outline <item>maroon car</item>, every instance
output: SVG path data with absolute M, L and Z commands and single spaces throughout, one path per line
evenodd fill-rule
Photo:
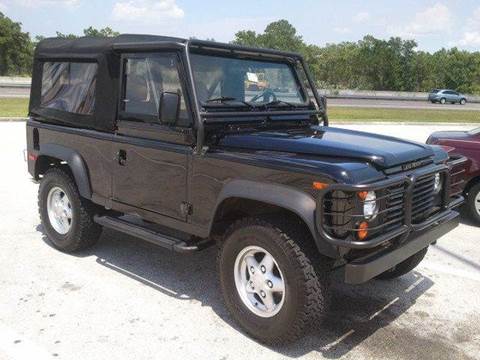
M 469 131 L 441 131 L 433 133 L 427 140 L 427 144 L 434 144 L 444 146 L 451 156 L 462 155 L 468 158 L 466 168 L 464 193 L 466 200 L 466 205 L 468 213 L 474 221 L 480 224 L 480 127 Z

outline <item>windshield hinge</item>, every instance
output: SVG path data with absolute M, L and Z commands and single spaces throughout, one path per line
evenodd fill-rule
M 203 156 L 208 152 L 209 148 L 208 146 L 203 146 L 200 151 L 199 151 L 197 147 L 195 147 L 194 152 L 195 155 L 198 155 Z
M 187 202 L 182 202 L 180 206 L 180 209 L 183 216 L 187 216 L 192 215 L 193 211 L 193 205 Z

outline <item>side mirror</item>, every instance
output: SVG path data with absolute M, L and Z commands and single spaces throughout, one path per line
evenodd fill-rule
M 180 95 L 175 92 L 162 92 L 160 99 L 159 110 L 159 121 L 163 124 L 171 125 L 176 124 L 179 117 L 180 105 Z
M 322 104 L 323 109 L 326 111 L 327 109 L 327 97 L 325 96 L 320 96 L 320 100 Z

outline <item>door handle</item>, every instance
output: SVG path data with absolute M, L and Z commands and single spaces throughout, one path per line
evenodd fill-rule
M 125 150 L 119 150 L 117 153 L 117 160 L 120 166 L 125 166 L 126 161 L 127 159 L 127 155 Z

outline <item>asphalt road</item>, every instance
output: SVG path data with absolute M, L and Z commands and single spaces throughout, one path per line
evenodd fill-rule
M 38 221 L 36 198 L 37 186 L 29 180 L 22 154 L 25 144 L 24 123 L 0 123 L 0 162 L 3 168 L 0 183 L 0 348 L 0 359 L 184 359 L 286 359 L 291 358 L 314 359 L 472 359 L 480 357 L 480 229 L 466 222 L 432 246 L 425 260 L 414 272 L 394 281 L 372 281 L 362 286 L 347 286 L 336 282 L 333 287 L 333 302 L 324 321 L 303 339 L 293 345 L 271 348 L 259 344 L 240 332 L 225 310 L 219 293 L 215 263 L 215 248 L 190 256 L 175 254 L 112 231 L 105 231 L 97 245 L 90 250 L 74 255 L 60 253 L 48 245 Z M 369 131 L 392 134 L 424 140 L 433 128 L 424 126 L 357 126 Z
M 418 101 L 396 100 L 365 99 L 342 99 L 328 98 L 328 105 L 332 106 L 341 107 L 366 108 L 380 108 L 403 109 L 418 109 L 441 110 L 457 110 L 476 111 L 480 111 L 480 103 L 467 103 L 466 105 L 452 104 L 447 104 L 443 105 L 439 104 L 433 104 L 427 101 Z
M 426 101 L 409 101 L 389 100 L 367 99 L 341 99 L 329 98 L 327 103 L 331 106 L 365 108 L 389 108 L 412 109 L 423 109 L 446 110 L 461 110 L 480 111 L 480 103 L 468 103 L 464 106 L 447 104 L 446 105 L 432 104 Z M 0 87 L 0 98 L 28 98 L 30 94 L 30 88 L 14 88 Z
M 0 87 L 0 98 L 28 98 L 30 95 L 30 88 L 16 87 Z

